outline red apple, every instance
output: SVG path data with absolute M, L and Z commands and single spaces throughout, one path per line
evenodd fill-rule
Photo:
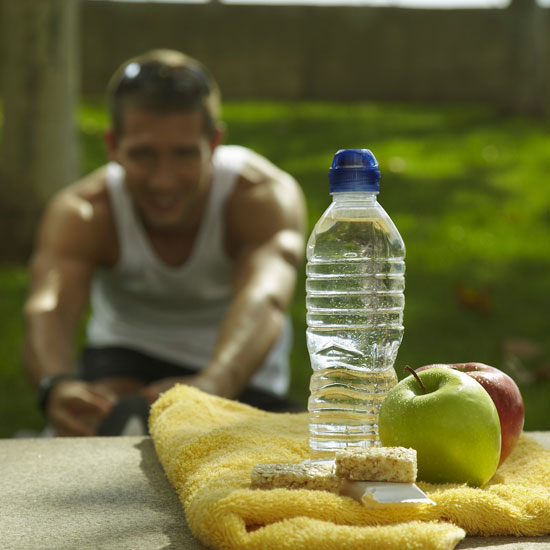
M 518 387 L 512 378 L 505 373 L 494 367 L 482 363 L 470 362 L 468 363 L 440 364 L 427 365 L 414 370 L 418 372 L 430 368 L 443 366 L 464 372 L 480 383 L 489 394 L 495 405 L 499 416 L 501 427 L 501 453 L 499 465 L 503 463 L 515 446 L 523 428 L 525 415 L 523 399 Z

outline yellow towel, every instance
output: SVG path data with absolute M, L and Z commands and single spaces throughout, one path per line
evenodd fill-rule
M 251 470 L 256 463 L 300 462 L 308 457 L 307 436 L 307 414 L 285 414 L 267 413 L 245 405 L 206 394 L 189 386 L 176 386 L 158 399 L 151 409 L 150 427 L 156 450 L 167 476 L 178 492 L 191 530 L 202 543 L 212 548 L 248 550 L 317 550 L 350 549 L 443 550 L 452 549 L 467 533 L 473 535 L 541 535 L 550 533 L 550 452 L 523 434 L 514 452 L 483 489 L 455 485 L 434 485 L 417 483 L 437 505 L 395 505 L 364 506 L 352 499 L 321 491 L 276 489 L 272 490 L 253 490 L 249 488 Z

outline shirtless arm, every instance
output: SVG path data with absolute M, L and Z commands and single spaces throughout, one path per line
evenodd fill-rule
M 301 250 L 303 246 L 303 239 L 299 231 L 288 229 L 278 229 L 268 240 L 256 246 L 252 245 L 247 249 L 243 250 L 238 260 L 235 281 L 234 299 L 222 324 L 215 352 L 209 365 L 199 376 L 198 385 L 215 394 L 230 398 L 234 398 L 243 390 L 262 364 L 281 332 L 286 314 L 294 292 L 297 269 L 300 264 Z
M 27 374 L 32 384 L 37 386 L 42 378 L 58 374 L 73 374 L 75 362 L 75 334 L 88 303 L 91 277 L 98 257 L 98 240 L 100 235 L 94 222 L 94 213 L 92 205 L 69 190 L 64 190 L 54 198 L 45 213 L 38 232 L 36 246 L 30 265 L 31 286 L 24 310 L 25 325 L 24 360 Z M 108 413 L 112 400 L 111 395 L 83 382 L 75 380 L 64 380 L 55 385 L 48 401 L 46 413 L 59 435 L 89 435 L 93 432 L 91 419 L 98 419 Z
M 251 378 L 259 369 L 281 332 L 286 314 L 294 293 L 297 270 L 300 266 L 304 255 L 305 203 L 300 187 L 289 175 L 279 170 L 261 157 L 255 157 L 244 170 L 236 191 L 228 205 L 227 215 L 229 252 L 235 258 L 235 271 L 232 303 L 221 326 L 216 348 L 210 362 L 197 378 L 196 385 L 218 395 L 233 398 L 246 388 Z

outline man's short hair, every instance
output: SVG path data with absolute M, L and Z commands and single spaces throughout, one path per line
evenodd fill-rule
M 128 107 L 163 114 L 179 112 L 201 111 L 203 116 L 204 134 L 209 137 L 213 136 L 218 124 L 221 108 L 221 99 L 218 85 L 205 67 L 196 60 L 178 51 L 161 49 L 150 51 L 129 60 L 119 67 L 108 83 L 107 92 L 113 127 L 116 137 L 123 134 L 123 112 Z

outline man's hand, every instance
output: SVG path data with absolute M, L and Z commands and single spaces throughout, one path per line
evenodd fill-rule
M 170 377 L 159 380 L 142 388 L 140 392 L 147 400 L 149 404 L 152 404 L 159 396 L 177 384 L 183 384 L 196 387 L 205 392 L 217 395 L 219 392 L 219 388 L 217 388 L 216 384 L 205 376 L 199 373 L 197 375 L 181 377 Z
M 104 387 L 77 380 L 62 380 L 55 385 L 49 397 L 46 408 L 46 413 L 58 436 L 91 436 L 95 435 L 100 422 L 109 415 L 117 398 L 115 393 Z

